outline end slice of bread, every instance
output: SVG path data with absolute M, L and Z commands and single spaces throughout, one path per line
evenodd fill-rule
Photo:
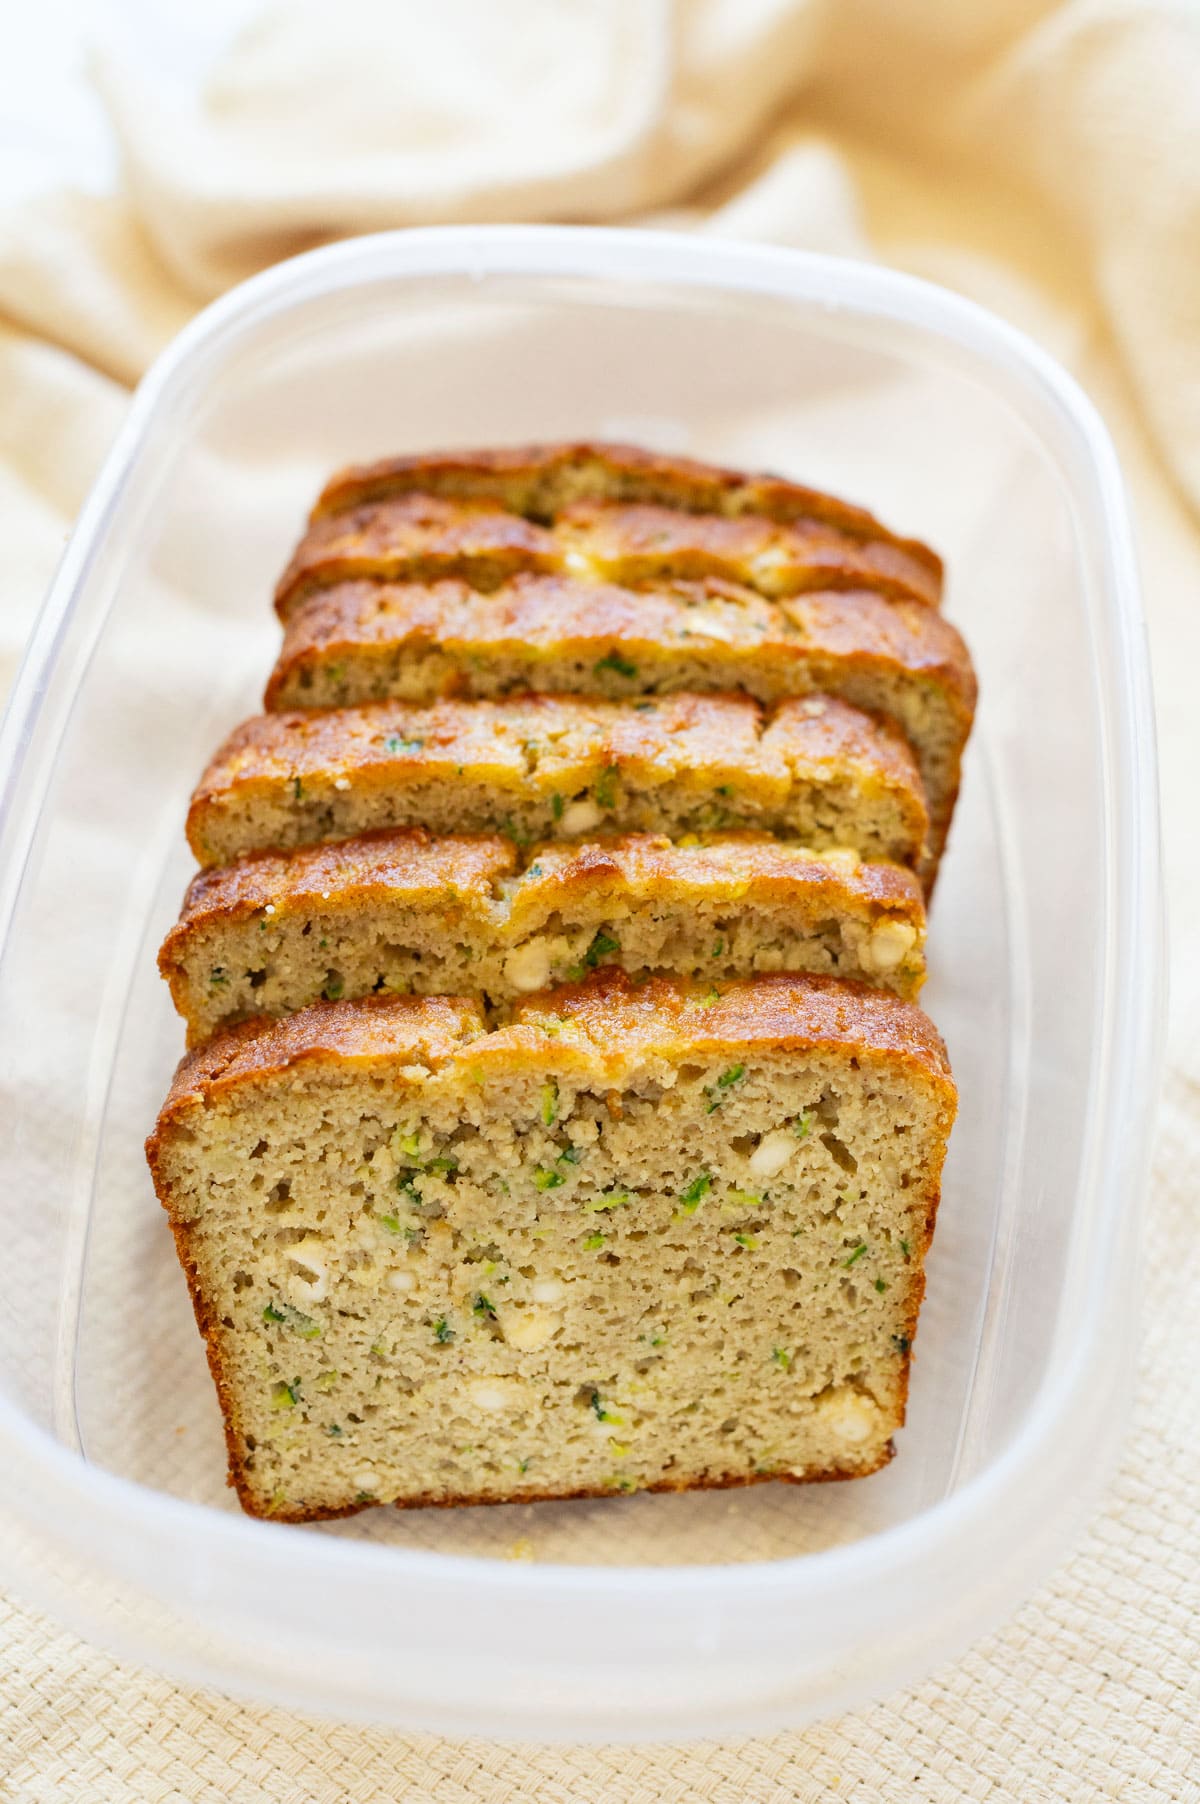
M 631 703 L 536 694 L 499 701 L 448 701 L 421 708 L 395 702 L 331 711 L 269 714 L 244 723 L 220 749 L 193 796 L 188 818 L 188 838 L 201 865 L 224 864 L 254 851 L 291 847 L 380 828 L 419 825 L 435 833 L 502 833 L 519 843 L 614 829 L 681 834 L 744 827 L 772 831 L 812 847 L 850 847 L 864 857 L 913 865 L 925 856 L 928 821 L 921 781 L 907 743 L 897 730 L 828 696 L 785 703 L 768 716 L 746 696 L 675 694 Z
M 817 853 L 760 835 L 711 835 L 678 845 L 661 836 L 629 835 L 582 842 L 548 842 L 523 854 L 504 838 L 432 837 L 414 830 L 379 833 L 280 854 L 261 854 L 195 877 L 158 960 L 194 1046 L 221 1027 L 251 1016 L 288 1014 L 317 1002 L 379 993 L 474 994 L 501 1012 L 524 994 L 612 965 L 634 976 L 655 972 L 719 981 L 762 971 L 813 971 L 864 980 L 912 998 L 924 979 L 925 917 L 920 887 L 912 873 L 894 865 L 862 863 L 853 852 Z
M 588 984 L 531 999 L 511 1025 L 487 1035 L 471 1007 L 445 999 L 394 998 L 322 1005 L 280 1022 L 236 1028 L 184 1062 L 147 1149 L 159 1196 L 169 1213 L 225 1414 L 232 1479 L 248 1511 L 298 1521 L 376 1504 L 464 1503 L 863 1475 L 883 1464 L 904 1414 L 909 1362 L 955 1097 L 939 1035 L 919 1009 L 892 996 L 824 978 L 766 977 L 718 987 L 657 980 L 635 987 L 617 973 L 598 973 Z

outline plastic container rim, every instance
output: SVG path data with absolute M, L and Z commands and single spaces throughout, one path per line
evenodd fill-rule
M 1141 1199 L 1161 1063 L 1163 998 L 1156 768 L 1152 704 L 1128 508 L 1114 447 L 1095 408 L 1071 376 L 1026 335 L 964 297 L 898 271 L 810 252 L 642 230 L 546 226 L 449 226 L 378 233 L 311 251 L 252 277 L 206 308 L 162 352 L 144 379 L 83 509 L 34 628 L 0 727 L 0 836 L 10 831 L 25 757 L 63 638 L 111 511 L 135 463 L 145 428 L 177 387 L 250 326 L 333 291 L 399 278 L 575 277 L 773 296 L 872 322 L 893 321 L 1002 371 L 1035 404 L 1053 411 L 1092 525 L 1104 531 L 1104 609 L 1092 619 L 1112 632 L 1117 656 L 1109 665 L 1117 706 L 1101 711 L 1109 803 L 1105 825 L 1109 920 L 1115 922 L 1097 1011 L 1104 1039 L 1076 1195 L 1092 1188 L 1105 1197 L 1108 1232 L 1090 1276 L 1112 1290 L 1118 1225 Z M 123 1518 L 129 1534 L 191 1538 L 200 1530 L 211 1559 L 239 1553 L 268 1568 L 283 1559 L 294 1574 L 297 1534 L 304 1536 L 304 1559 L 334 1575 L 380 1578 L 383 1557 L 393 1583 L 422 1580 L 474 1588 L 485 1570 L 488 1584 L 526 1596 L 721 1602 L 768 1590 L 847 1595 L 899 1565 L 914 1567 L 936 1549 L 942 1556 L 999 1510 L 1015 1525 L 1028 1510 L 1028 1473 L 1055 1468 L 1053 1449 L 1089 1367 L 1104 1364 L 1096 1342 L 1112 1340 L 1105 1309 L 1089 1308 L 1077 1319 L 1069 1357 L 1052 1363 L 1019 1430 L 1002 1453 L 955 1491 L 908 1520 L 845 1545 L 777 1560 L 710 1566 L 514 1565 L 497 1559 L 355 1543 L 224 1513 L 91 1467 L 0 1393 L 0 1448 L 61 1505 Z M 5 944 L 29 846 L 29 836 L 6 871 L 0 902 L 0 945 Z

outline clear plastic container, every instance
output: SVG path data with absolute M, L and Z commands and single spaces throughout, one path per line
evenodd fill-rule
M 462 1733 L 641 1738 L 743 1732 L 802 1722 L 911 1681 L 995 1623 L 1047 1572 L 1095 1501 L 1119 1440 L 1129 1391 L 1139 1209 L 1160 1052 L 1161 937 L 1151 696 L 1125 503 L 1109 439 L 1072 381 L 1018 334 L 957 297 L 880 269 L 776 250 L 600 230 L 475 228 L 410 232 L 352 241 L 275 268 L 209 309 L 168 351 L 144 384 L 67 550 L 4 723 L 0 836 L 0 1210 L 0 1547 L 7 1580 L 96 1639 L 181 1676 L 321 1711 Z M 303 1531 L 244 1519 L 226 1490 L 217 1410 L 183 1285 L 140 1150 L 182 1042 L 153 958 L 190 872 L 181 826 L 188 789 L 223 732 L 255 707 L 277 641 L 268 595 L 320 480 L 337 463 L 405 450 L 582 435 L 614 436 L 791 474 L 859 501 L 947 554 L 950 614 L 966 630 L 982 679 L 982 704 L 934 913 L 928 1007 L 947 1037 L 962 1093 L 915 1361 L 909 1424 L 887 1471 L 855 1484 L 452 1511 L 380 1512 Z

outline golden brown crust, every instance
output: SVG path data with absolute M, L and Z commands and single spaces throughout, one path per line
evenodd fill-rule
M 271 673 L 263 699 L 267 710 L 303 705 L 299 698 L 289 699 L 288 692 L 302 683 L 305 672 L 336 663 L 349 651 L 359 655 L 373 647 L 385 653 L 399 645 L 412 649 L 435 645 L 447 630 L 453 631 L 472 604 L 491 600 L 466 583 L 448 578 L 428 584 L 350 581 L 299 597 L 287 615 L 281 653 Z M 500 592 L 507 596 L 510 584 Z
M 864 861 L 851 851 L 817 852 L 754 831 L 698 835 L 682 845 L 661 834 L 612 834 L 583 841 L 545 841 L 522 851 L 501 836 L 431 836 L 422 829 L 382 830 L 280 853 L 256 853 L 228 865 L 198 872 L 187 889 L 179 920 L 165 938 L 158 962 L 165 976 L 178 969 L 181 952 L 194 932 L 212 925 L 252 918 L 267 909 L 282 921 L 334 896 L 344 909 L 367 908 L 392 903 L 411 907 L 448 893 L 498 899 L 504 879 L 516 879 L 509 889 L 517 922 L 531 907 L 561 907 L 585 892 L 613 889 L 661 897 L 726 898 L 782 902 L 817 893 L 893 908 L 907 917 L 923 913 L 921 887 L 911 871 L 885 861 Z
M 645 591 L 561 576 L 520 575 L 486 596 L 454 580 L 428 585 L 354 582 L 313 594 L 295 609 L 266 692 L 266 707 L 301 705 L 305 674 L 346 660 L 376 657 L 383 667 L 412 652 L 434 647 L 444 658 L 432 681 L 469 695 L 488 679 L 488 660 L 496 654 L 524 660 L 526 679 L 547 680 L 543 667 L 551 656 L 595 667 L 604 660 L 633 666 L 629 692 L 654 690 L 662 664 L 684 658 L 699 675 L 708 661 L 722 687 L 733 677 L 761 701 L 825 686 L 840 671 L 869 671 L 886 678 L 920 677 L 945 689 L 957 710 L 964 740 L 973 715 L 977 687 L 969 655 L 958 631 L 937 612 L 919 603 L 887 600 L 867 589 L 809 593 L 774 603 L 721 579 L 676 580 Z
M 890 532 L 866 510 L 771 474 L 756 476 L 684 458 L 673 458 L 626 445 L 581 442 L 393 458 L 340 471 L 326 486 L 313 511 L 314 520 L 377 500 L 413 493 L 494 501 L 534 519 L 551 521 L 572 503 L 603 500 L 653 505 L 695 512 L 758 515 L 784 523 L 807 521 L 823 523 L 858 541 L 890 545 L 898 555 L 894 574 L 908 567 L 911 592 L 935 601 L 941 590 L 942 560 L 926 545 Z
M 188 933 L 210 924 L 249 919 L 266 909 L 281 916 L 302 913 L 335 893 L 343 907 L 367 907 L 386 900 L 416 906 L 433 897 L 481 893 L 495 895 L 501 879 L 516 873 L 520 859 L 513 842 L 495 835 L 432 835 L 421 828 L 380 830 L 337 841 L 321 842 L 287 853 L 257 852 L 230 865 L 199 871 L 188 886 L 178 922 L 165 939 L 159 962 L 164 975 L 177 964 L 176 951 Z
M 768 758 L 779 758 L 786 767 L 825 771 L 830 775 L 856 768 L 871 773 L 873 784 L 910 797 L 916 805 L 910 810 L 914 841 L 920 843 L 924 836 L 924 791 L 915 758 L 903 734 L 887 719 L 874 717 L 825 693 L 783 701 L 766 713 L 761 749 Z
M 586 565 L 594 577 L 636 586 L 665 578 L 697 579 L 712 576 L 744 584 L 762 594 L 775 597 L 811 589 L 869 587 L 886 596 L 938 605 L 941 585 L 927 566 L 886 538 L 860 539 L 818 518 L 781 521 L 759 514 L 694 513 L 657 505 L 584 502 L 567 507 L 555 522 L 554 535 L 567 552 L 571 570 Z
M 426 582 L 456 577 L 485 592 L 519 571 L 567 574 L 634 585 L 666 579 L 724 578 L 776 598 L 815 588 L 869 587 L 888 597 L 937 606 L 940 588 L 927 568 L 889 539 L 860 539 L 821 520 L 777 521 L 760 514 L 695 513 L 653 504 L 591 501 L 569 505 L 548 528 L 489 502 L 412 493 L 361 504 L 344 512 L 321 516 L 307 529 L 276 589 L 275 606 L 284 620 L 311 591 L 355 579 Z
M 573 899 L 588 891 L 634 893 L 665 900 L 739 899 L 760 903 L 799 903 L 802 897 L 827 897 L 832 907 L 854 902 L 890 907 L 907 918 L 924 916 L 921 887 L 911 871 L 883 861 L 864 861 L 848 852 L 823 853 L 780 842 L 767 834 L 746 832 L 698 836 L 693 844 L 679 844 L 662 835 L 630 834 L 601 837 L 579 844 L 568 841 L 544 842 L 526 855 L 524 875 L 511 888 L 513 920 L 517 927 L 529 912 L 569 907 Z
M 521 745 L 532 730 L 532 713 L 509 706 L 448 701 L 426 708 L 391 702 L 325 712 L 279 713 L 251 718 L 237 727 L 215 754 L 191 797 L 186 826 L 189 843 L 201 864 L 212 864 L 205 838 L 207 824 L 230 796 L 269 798 L 279 793 L 301 800 L 305 781 L 319 778 L 340 788 L 355 783 L 364 789 L 457 774 L 469 767 L 474 777 L 517 790 L 528 775 L 528 762 Z
M 146 1150 L 157 1179 L 163 1136 L 188 1112 L 249 1084 L 272 1082 L 299 1065 L 375 1069 L 402 1077 L 407 1067 L 422 1067 L 420 1077 L 458 1065 L 472 1084 L 490 1072 L 570 1064 L 607 1086 L 648 1057 L 672 1060 L 747 1052 L 814 1050 L 843 1051 L 861 1061 L 900 1057 L 940 1085 L 951 1108 L 954 1093 L 944 1041 L 919 1006 L 865 985 L 831 977 L 769 973 L 712 986 L 672 977 L 636 981 L 608 966 L 579 983 L 543 993 L 519 1005 L 510 1024 L 486 1034 L 476 1005 L 462 998 L 383 996 L 319 1003 L 277 1021 L 260 1018 L 222 1031 L 182 1061 Z
M 449 1064 L 464 1045 L 485 1031 L 476 1002 L 456 997 L 373 996 L 345 1002 L 325 1003 L 283 1018 L 259 1017 L 224 1030 L 182 1059 L 145 1150 L 161 1200 L 166 1196 L 160 1181 L 164 1138 L 193 1108 L 204 1107 L 246 1084 L 271 1079 L 300 1065 L 325 1065 L 345 1071 L 370 1066 L 385 1068 L 401 1079 L 409 1066 L 422 1077 Z
M 816 592 L 781 601 L 779 609 L 791 628 L 801 635 L 812 659 L 827 669 L 843 664 L 886 674 L 892 670 L 920 676 L 945 690 L 957 715 L 964 741 L 970 729 L 977 697 L 977 683 L 973 665 L 961 634 L 948 620 L 924 606 L 904 601 L 887 602 L 874 592 L 858 589 L 842 593 Z
M 271 1512 L 262 1505 L 249 1487 L 244 1436 L 237 1414 L 237 1393 L 226 1377 L 222 1359 L 220 1323 L 203 1286 L 191 1248 L 193 1224 L 171 1215 L 166 1179 L 160 1168 L 160 1151 L 155 1135 L 147 1143 L 147 1154 L 158 1198 L 167 1214 L 181 1268 L 184 1274 L 198 1330 L 204 1345 L 207 1362 L 217 1395 L 227 1456 L 227 1485 L 235 1490 L 242 1508 L 250 1515 L 269 1520 Z
M 471 1046 L 469 1063 L 475 1068 L 524 1067 L 546 1061 L 546 1025 L 558 1026 L 559 1057 L 567 1047 L 608 1076 L 650 1056 L 678 1059 L 754 1051 L 841 1050 L 862 1061 L 900 1056 L 938 1084 L 952 1109 L 954 1092 L 945 1045 L 933 1022 L 917 1005 L 859 983 L 819 975 L 765 974 L 712 986 L 675 978 L 652 978 L 637 984 L 620 971 L 606 966 L 583 982 L 540 994 L 518 1005 L 511 1023 Z
M 552 793 L 574 794 L 609 770 L 634 783 L 688 790 L 706 798 L 733 784 L 767 813 L 784 805 L 792 779 L 846 775 L 896 797 L 905 811 L 907 836 L 914 848 L 922 846 L 927 821 L 920 778 L 907 743 L 895 728 L 825 695 L 783 703 L 768 716 L 747 696 L 677 692 L 634 706 L 588 697 L 527 694 L 496 702 L 447 700 L 428 706 L 386 701 L 347 709 L 266 714 L 242 723 L 218 751 L 193 794 L 187 818 L 188 840 L 202 865 L 218 862 L 210 848 L 210 828 L 233 803 L 298 804 L 309 794 L 390 792 L 434 779 L 492 785 L 514 798 L 544 799 Z
M 518 570 L 555 570 L 562 565 L 562 551 L 553 534 L 520 516 L 489 503 L 414 494 L 366 505 L 317 520 L 302 539 L 275 590 L 276 610 L 285 621 L 299 600 L 311 590 L 358 577 L 400 578 L 424 582 L 456 575 L 485 590 Z
M 523 935 L 539 933 L 555 915 L 568 919 L 580 906 L 646 909 L 710 907 L 785 908 L 797 931 L 847 917 L 912 923 L 920 948 L 926 931 L 921 886 L 911 870 L 885 862 L 864 861 L 849 850 L 815 852 L 756 831 L 698 835 L 678 844 L 664 835 L 628 833 L 577 841 L 546 841 L 522 851 L 500 836 L 432 836 L 421 829 L 379 831 L 281 853 L 261 853 L 195 875 L 185 896 L 179 920 L 165 937 L 157 960 L 178 1012 L 191 1021 L 196 1003 L 188 962 L 207 935 L 253 921 L 276 927 L 317 918 L 340 920 L 370 911 L 393 911 L 399 921 L 410 911 L 435 911 L 484 935 L 492 946 L 518 944 Z
M 188 886 L 179 919 L 166 936 L 158 954 L 158 969 L 170 988 L 176 1012 L 189 1019 L 194 1001 L 186 961 L 198 938 L 210 931 L 257 918 L 280 922 L 328 907 L 332 898 L 343 913 L 365 911 L 385 904 L 398 910 L 483 905 L 497 894 L 501 880 L 515 873 L 519 860 L 514 843 L 495 835 L 432 835 L 421 828 L 378 830 L 339 841 L 322 841 L 289 854 L 265 851 L 197 873 Z

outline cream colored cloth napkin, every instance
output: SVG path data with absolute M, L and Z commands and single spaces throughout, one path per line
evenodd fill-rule
M 0 540 L 6 556 L 0 658 L 10 668 L 138 374 L 199 303 L 273 259 L 340 234 L 431 221 L 498 219 L 647 220 L 881 259 L 964 290 L 1033 333 L 1082 377 L 1114 430 L 1136 504 L 1157 688 L 1174 969 L 1169 1070 L 1147 1226 L 1148 1264 L 1138 1409 L 1122 1470 L 1079 1550 L 1006 1629 L 912 1693 L 819 1728 L 731 1746 L 613 1752 L 494 1747 L 331 1727 L 189 1691 L 115 1663 L 24 1608 L 0 1602 L 0 1799 L 32 1804 L 61 1800 L 227 1801 L 546 1800 L 985 1800 L 1200 1799 L 1200 1586 L 1195 1499 L 1200 1492 L 1200 1257 L 1193 1199 L 1200 1177 L 1200 835 L 1196 829 L 1200 726 L 1200 13 L 1188 2 L 981 0 L 570 0 L 295 0 L 259 15 L 191 93 L 129 51 L 97 53 L 93 72 L 123 154 L 118 194 L 61 193 L 0 214 Z

